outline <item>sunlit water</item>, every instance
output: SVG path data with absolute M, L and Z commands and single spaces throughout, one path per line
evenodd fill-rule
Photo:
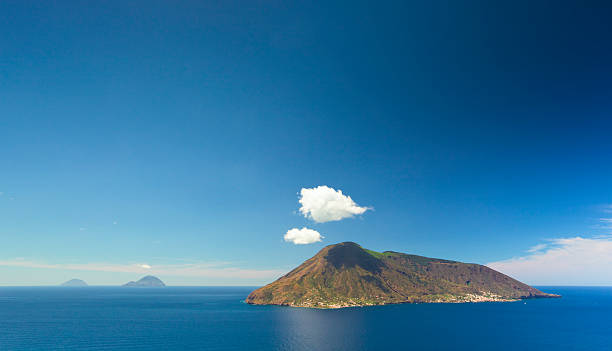
M 509 303 L 448 304 L 408 304 L 334 310 L 321 310 L 268 306 L 250 306 L 242 302 L 252 288 L 236 287 L 170 287 L 158 289 L 103 287 L 73 288 L 9 287 L 0 289 L 0 350 L 286 350 L 569 350 L 612 350 L 612 288 L 570 287 L 548 287 L 541 290 L 564 295 L 562 299 L 543 299 Z

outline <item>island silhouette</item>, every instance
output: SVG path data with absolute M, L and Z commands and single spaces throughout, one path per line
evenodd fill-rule
M 151 275 L 148 275 L 144 277 L 137 281 L 131 281 L 121 286 L 126 287 L 164 287 L 166 286 L 160 279 L 156 277 Z
M 274 282 L 252 292 L 246 299 L 246 303 L 261 305 L 282 305 L 298 307 L 334 308 L 401 303 L 447 303 L 501 301 L 512 301 L 528 298 L 544 298 L 561 296 L 543 292 L 483 265 L 463 263 L 449 260 L 431 258 L 389 251 L 377 252 L 365 249 L 353 242 L 345 242 L 325 247 L 313 257 Z
M 60 285 L 60 286 L 67 287 L 85 287 L 89 285 L 84 281 L 80 279 L 71 279 L 61 284 Z

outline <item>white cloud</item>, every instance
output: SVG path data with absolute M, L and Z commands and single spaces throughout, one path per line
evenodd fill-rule
M 323 237 L 315 230 L 310 229 L 305 227 L 301 229 L 295 228 L 288 230 L 284 236 L 284 240 L 288 242 L 292 242 L 295 244 L 309 244 L 317 242 L 320 242 Z
M 147 269 L 151 269 L 152 267 L 150 265 L 146 264 L 138 264 L 137 266 L 141 268 Z
M 546 244 L 540 244 L 530 249 L 528 255 L 487 264 L 487 266 L 527 283 L 543 285 L 612 285 L 612 237 L 584 238 L 578 236 L 570 238 L 560 238 L 551 240 Z
M 344 195 L 341 190 L 336 190 L 324 185 L 313 188 L 301 188 L 299 203 L 302 205 L 299 210 L 305 217 L 313 220 L 316 222 L 321 223 L 340 220 L 362 214 L 371 208 L 358 206 L 348 195 Z

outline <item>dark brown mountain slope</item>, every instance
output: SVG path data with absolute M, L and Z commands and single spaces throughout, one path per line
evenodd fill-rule
M 547 294 L 520 282 L 485 266 L 431 258 L 388 251 L 380 253 L 364 249 L 356 243 L 346 242 L 324 247 L 319 253 L 276 281 L 254 291 L 247 297 L 246 302 L 250 304 L 269 304 L 302 307 L 332 308 L 397 303 L 424 302 L 458 302 L 509 301 L 526 298 L 545 297 L 558 297 L 558 295 Z

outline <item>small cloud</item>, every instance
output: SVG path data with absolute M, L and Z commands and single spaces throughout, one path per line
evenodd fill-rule
M 348 195 L 344 195 L 340 189 L 336 190 L 324 185 L 313 188 L 302 188 L 300 192 L 300 197 L 299 202 L 301 205 L 300 211 L 304 217 L 311 219 L 319 223 L 341 220 L 345 218 L 350 218 L 356 215 L 360 215 L 373 208 L 358 206 Z
M 84 231 L 88 229 L 84 227 L 80 227 L 79 230 L 80 231 Z
M 305 227 L 301 229 L 295 228 L 288 230 L 283 239 L 287 242 L 292 242 L 297 245 L 298 244 L 311 244 L 316 242 L 320 242 L 323 237 L 320 233 L 315 230 L 310 229 Z
M 150 265 L 146 264 L 138 264 L 137 266 L 144 269 L 151 269 L 152 267 Z

